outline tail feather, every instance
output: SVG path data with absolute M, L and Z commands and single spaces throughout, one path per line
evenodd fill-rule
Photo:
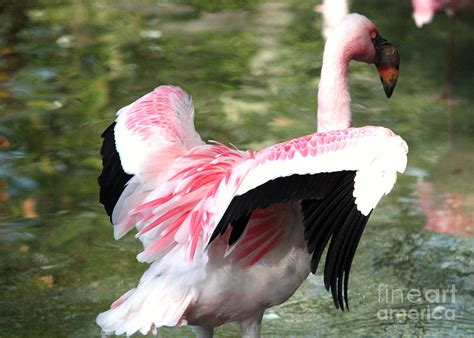
M 186 310 L 194 298 L 192 289 L 176 285 L 172 279 L 161 276 L 157 276 L 145 283 L 140 283 L 138 287 L 130 290 L 113 303 L 111 309 L 100 314 L 96 319 L 97 323 L 106 334 L 113 334 L 120 335 L 122 334 L 131 335 L 138 331 L 146 335 L 150 330 L 153 331 L 158 327 L 165 326 L 174 327 L 186 324 L 183 318 L 183 314 Z

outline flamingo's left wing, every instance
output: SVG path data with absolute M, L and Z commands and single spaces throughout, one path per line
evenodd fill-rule
M 120 238 L 136 224 L 136 218 L 129 217 L 128 211 L 136 207 L 153 191 L 166 181 L 170 169 L 175 159 L 192 148 L 204 144 L 194 127 L 194 109 L 191 97 L 179 87 L 171 86 L 161 86 L 117 112 L 117 119 L 102 133 L 103 143 L 101 150 L 103 169 L 99 178 L 100 192 L 100 201 L 104 206 L 114 225 L 114 233 L 116 238 Z
M 324 249 L 331 238 L 324 273 L 325 288 L 331 289 L 335 305 L 344 309 L 344 299 L 347 307 L 347 285 L 352 261 L 360 238 L 371 212 L 382 196 L 390 191 L 396 180 L 396 171 L 403 172 L 406 165 L 407 146 L 403 140 L 387 129 L 379 127 L 365 127 L 311 135 L 273 146 L 256 154 L 254 160 L 241 163 L 245 169 L 236 168 L 227 183 L 238 187 L 233 194 L 229 194 L 226 184 L 222 182 L 214 197 L 210 201 L 207 210 L 212 210 L 212 200 L 228 201 L 227 208 L 214 211 L 205 226 L 208 231 L 210 243 L 230 226 L 232 230 L 229 240 L 229 245 L 234 244 L 243 233 L 249 218 L 254 210 L 278 203 L 301 200 L 305 237 L 308 243 L 308 250 L 312 255 L 311 270 L 315 272 Z

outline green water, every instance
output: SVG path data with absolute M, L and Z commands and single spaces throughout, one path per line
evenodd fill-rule
M 323 47 L 320 16 L 313 11 L 314 3 L 305 0 L 279 1 L 147 1 L 132 2 L 98 1 L 0 1 L 0 337 L 98 336 L 100 332 L 94 317 L 135 284 L 146 267 L 134 259 L 140 248 L 132 234 L 119 242 L 113 241 L 112 228 L 98 200 L 97 178 L 101 167 L 99 155 L 100 133 L 114 118 L 115 111 L 161 84 L 175 84 L 192 93 L 197 112 L 196 126 L 203 138 L 254 149 L 315 131 L 316 89 L 319 79 Z M 263 335 L 345 335 L 349 334 L 474 335 L 474 152 L 474 47 L 474 12 L 457 15 L 454 24 L 455 46 L 448 48 L 448 19 L 441 12 L 430 25 L 418 30 L 411 19 L 409 2 L 356 0 L 350 10 L 369 16 L 378 26 L 381 33 L 399 48 L 402 61 L 399 82 L 391 100 L 385 98 L 374 66 L 351 64 L 350 81 L 355 127 L 369 124 L 386 126 L 402 136 L 410 146 L 408 167 L 389 196 L 383 199 L 370 220 L 354 261 L 349 293 L 351 312 L 336 311 L 319 275 L 310 277 L 287 303 L 268 310 L 263 325 Z M 441 98 L 445 85 L 445 65 L 449 49 L 454 53 L 453 104 Z M 217 336 L 238 336 L 237 327 L 231 324 L 218 328 Z M 164 329 L 162 335 L 194 335 L 188 327 L 178 330 Z

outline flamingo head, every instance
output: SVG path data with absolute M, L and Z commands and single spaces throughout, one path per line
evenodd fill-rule
M 343 18 L 337 27 L 337 35 L 339 35 L 339 43 L 343 45 L 344 49 L 344 54 L 349 61 L 352 60 L 360 61 L 375 65 L 379 73 L 384 90 L 387 97 L 391 96 L 396 85 L 398 77 L 399 65 L 400 62 L 398 50 L 389 42 L 380 35 L 377 28 L 374 23 L 364 16 L 357 14 L 349 14 Z

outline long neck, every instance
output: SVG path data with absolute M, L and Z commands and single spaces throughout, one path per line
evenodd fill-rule
M 324 55 L 318 94 L 317 132 L 322 132 L 332 130 L 347 129 L 351 123 L 351 111 L 350 104 L 351 100 L 348 89 L 348 66 L 350 59 L 344 52 L 344 48 L 340 47 L 345 45 L 340 43 L 339 39 L 329 38 L 326 44 Z

